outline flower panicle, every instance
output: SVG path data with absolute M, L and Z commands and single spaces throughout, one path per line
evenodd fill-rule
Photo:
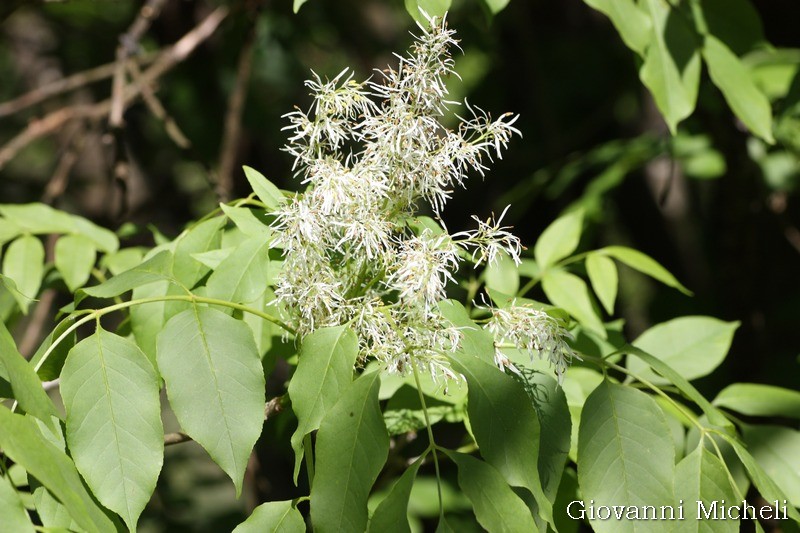
M 298 108 L 286 114 L 288 143 L 285 149 L 294 159 L 293 170 L 308 188 L 275 211 L 275 246 L 283 249 L 283 264 L 275 294 L 300 337 L 322 327 L 349 324 L 359 337 L 360 362 L 375 358 L 392 372 L 407 373 L 413 365 L 445 384 L 461 378 L 449 367 L 448 354 L 459 348 L 462 334 L 437 311 L 462 261 L 471 254 L 473 264 L 492 263 L 504 252 L 518 262 L 522 244 L 502 222 L 508 208 L 497 218 L 476 219 L 477 229 L 452 235 L 441 229 L 411 227 L 419 206 L 428 205 L 439 217 L 456 186 L 464 187 L 469 172 L 484 175 L 494 158 L 500 158 L 512 138 L 521 133 L 513 126 L 518 117 L 507 113 L 494 120 L 487 112 L 464 102 L 468 115 L 454 130 L 443 126 L 441 119 L 456 102 L 448 101 L 447 76 L 456 75 L 451 49 L 459 47 L 444 18 L 428 18 L 429 26 L 423 26 L 407 56 L 397 56 L 399 63 L 360 83 L 347 68 L 328 81 L 315 73 L 306 83 L 313 101 L 306 111 Z M 501 314 L 492 326 L 498 339 L 522 343 L 533 350 L 565 353 L 555 343 L 562 334 L 528 315 L 514 314 L 510 322 Z M 523 334 L 525 325 L 540 328 Z
M 517 372 L 502 350 L 509 347 L 527 351 L 531 359 L 537 356 L 548 361 L 556 374 L 559 384 L 563 382 L 564 375 L 576 354 L 567 341 L 573 336 L 554 318 L 543 311 L 528 305 L 517 305 L 515 300 L 507 308 L 488 308 L 493 315 L 484 326 L 495 337 L 495 362 L 501 368 L 505 367 Z

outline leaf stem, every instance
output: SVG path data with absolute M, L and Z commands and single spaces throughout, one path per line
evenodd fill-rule
M 250 313 L 279 326 L 291 333 L 295 333 L 295 330 L 273 315 L 239 304 L 228 301 L 188 294 L 189 295 L 169 295 L 137 299 L 119 303 L 100 309 L 91 311 L 68 328 L 51 344 L 34 367 L 34 371 L 38 372 L 58 345 L 79 327 L 92 320 L 97 320 L 104 315 L 127 308 L 142 304 L 170 301 L 186 301 L 194 304 L 199 303 L 222 306 Z
M 692 412 L 687 410 L 684 406 L 677 402 L 667 394 L 659 387 L 624 367 L 611 362 L 604 358 L 582 354 L 581 357 L 585 360 L 606 368 L 611 368 L 625 374 L 638 381 L 674 406 L 677 410 L 697 427 L 701 434 L 705 434 L 707 430 L 698 420 L 696 416 Z
M 313 484 L 313 480 L 315 476 L 315 470 L 313 453 L 314 453 L 312 444 L 311 433 L 307 433 L 303 439 L 303 443 L 304 455 L 307 472 L 309 487 L 309 492 Z
M 428 448 L 432 453 L 437 481 L 437 490 L 439 505 L 440 522 L 443 518 L 444 514 L 443 499 L 442 494 L 440 469 L 437 454 L 438 447 L 435 442 L 431 424 L 422 388 L 417 365 L 414 356 L 410 354 L 410 359 L 416 386 L 421 404 L 424 418 L 429 439 L 429 444 Z

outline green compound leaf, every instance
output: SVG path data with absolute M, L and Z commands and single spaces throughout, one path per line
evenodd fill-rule
M 237 303 L 245 303 L 252 302 L 259 298 L 267 288 L 265 281 L 268 277 L 269 260 L 268 255 L 270 245 L 268 240 L 261 238 L 251 238 L 240 244 L 227 258 L 223 260 L 210 276 L 206 285 L 207 297 L 220 299 Z
M 324 533 L 328 531 L 366 531 L 368 518 L 367 504 L 369 493 L 388 456 L 389 438 L 383 421 L 378 398 L 380 383 L 378 372 L 372 372 L 361 376 L 345 389 L 340 399 L 325 416 L 317 433 L 316 448 L 316 471 L 311 490 L 311 515 L 315 530 Z
M 191 288 L 201 279 L 211 270 L 196 259 L 191 255 L 218 248 L 221 240 L 221 229 L 226 222 L 226 217 L 214 217 L 194 225 L 182 233 L 176 240 L 173 255 L 172 273 L 177 280 L 185 286 Z
M 775 386 L 749 383 L 735 383 L 722 390 L 713 401 L 714 405 L 730 409 L 749 416 L 762 416 L 769 417 L 774 416 L 800 419 L 800 392 Z
M 77 524 L 90 533 L 105 533 L 116 530 L 116 526 L 95 502 L 85 488 L 72 460 L 62 451 L 47 440 L 37 426 L 35 419 L 11 413 L 7 408 L 0 406 L 0 445 L 5 455 L 21 466 L 61 501 Z
M 735 54 L 721 41 L 712 35 L 706 35 L 703 47 L 703 55 L 712 81 L 722 92 L 728 104 L 739 119 L 755 134 L 771 144 L 775 142 L 772 132 L 772 111 L 768 98 L 756 85 L 747 68 Z
M 532 372 L 530 376 L 526 376 L 526 391 L 531 399 L 541 427 L 541 440 L 539 450 L 538 467 L 539 475 L 544 493 L 550 502 L 554 502 L 565 466 L 570 446 L 571 434 L 570 412 L 565 392 L 551 376 L 538 372 Z
M 346 326 L 319 329 L 305 337 L 299 352 L 297 369 L 288 386 L 288 392 L 292 402 L 292 408 L 298 420 L 298 426 L 291 438 L 291 443 L 295 453 L 294 479 L 297 479 L 303 455 L 302 443 L 305 435 L 319 428 L 322 421 L 326 414 L 338 400 L 343 391 L 352 381 L 354 367 L 358 353 L 358 342 L 354 333 Z
M 156 301 L 149 303 L 137 305 L 130 309 L 131 328 L 137 343 L 157 369 L 156 349 L 157 338 L 170 318 L 191 307 L 190 303 L 183 301 Z M 170 280 L 165 279 L 157 282 L 140 286 L 133 289 L 131 300 L 150 298 L 160 298 L 165 296 L 186 295 L 186 291 Z
M 427 27 L 428 23 L 423 15 L 422 10 L 430 17 L 441 17 L 449 10 L 451 4 L 451 0 L 405 0 L 405 6 L 408 13 L 419 23 Z
M 46 489 L 40 485 L 33 490 L 32 497 L 35 509 L 43 525 L 48 528 L 52 528 L 57 530 L 64 529 L 72 531 L 80 531 L 80 528 L 63 505 Z
M 539 237 L 534 247 L 534 256 L 539 267 L 544 270 L 573 253 L 579 244 L 583 221 L 584 213 L 582 209 L 578 209 L 561 216 L 548 226 Z
M 48 205 L 40 203 L 31 203 L 27 204 L 0 204 L 0 214 L 10 221 L 23 232 L 38 234 L 48 234 L 53 233 L 58 234 L 69 233 L 75 231 L 74 222 L 78 217 L 74 217 L 64 212 L 56 210 Z
M 275 501 L 262 504 L 255 508 L 249 518 L 234 529 L 232 533 L 305 533 L 306 526 L 301 513 L 292 505 L 291 501 Z
M 580 488 L 584 501 L 595 500 L 595 506 L 637 506 L 650 505 L 658 507 L 677 503 L 673 496 L 673 485 L 675 474 L 675 450 L 673 440 L 663 412 L 652 398 L 638 390 L 606 381 L 595 389 L 586 401 L 582 411 L 579 433 L 577 462 Z M 645 527 L 635 520 L 592 520 L 591 525 L 598 532 L 670 531 L 672 527 L 668 521 L 648 521 Z
M 712 317 L 696 316 L 688 316 L 671 320 L 657 325 L 646 331 L 634 341 L 633 345 L 655 356 L 666 363 L 687 380 L 692 380 L 709 374 L 723 361 L 727 354 L 739 322 L 725 322 Z M 640 376 L 659 384 L 667 383 L 668 380 L 653 373 L 644 362 L 631 359 L 628 363 L 628 368 Z
M 439 303 L 439 308 L 441 315 L 458 328 L 463 336 L 461 342 L 461 348 L 460 352 L 480 359 L 489 362 L 493 361 L 495 351 L 493 338 L 491 334 L 477 326 L 470 318 L 464 306 L 459 302 L 452 300 L 447 300 Z
M 697 46 L 699 39 L 693 27 L 689 27 L 679 12 L 679 8 L 674 8 L 665 0 L 644 0 L 643 6 L 652 23 L 652 30 L 640 72 L 640 79 L 650 91 L 671 132 L 676 133 L 678 123 L 690 115 L 695 108 L 700 80 L 701 64 L 700 56 Z
M 50 426 L 53 422 L 51 417 L 58 416 L 53 404 L 42 387 L 42 383 L 30 363 L 18 352 L 14 341 L 4 324 L 0 321 L 0 376 L 6 377 L 10 383 L 15 399 L 23 410 L 38 418 Z
M 58 239 L 55 246 L 55 266 L 63 277 L 66 284 L 70 291 L 74 292 L 79 288 L 85 285 L 89 278 L 95 263 L 97 251 L 93 242 L 82 235 L 65 235 Z
M 30 360 L 41 381 L 50 381 L 58 378 L 69 351 L 76 344 L 76 335 L 74 331 L 66 336 L 50 353 L 47 359 L 43 361 L 42 359 L 45 353 L 50 349 L 54 342 L 62 336 L 75 322 L 75 317 L 68 316 L 60 321 L 48 336 L 44 340 Z
M 270 227 L 267 212 L 262 209 L 256 210 L 243 207 L 234 207 L 220 204 L 220 207 L 225 214 L 243 234 L 263 240 L 269 240 L 273 232 L 272 228 Z
M 260 358 L 252 333 L 247 325 L 218 310 L 205 307 L 194 306 L 171 318 L 157 338 L 157 355 L 158 367 L 166 384 L 169 401 L 183 430 L 206 450 L 214 461 L 230 476 L 236 487 L 237 497 L 240 493 L 245 470 L 251 451 L 261 432 L 264 419 L 265 393 L 265 380 Z
M 113 253 L 119 250 L 119 240 L 115 233 L 105 228 L 99 226 L 86 219 L 74 215 L 70 215 L 73 223 L 73 234 L 82 236 L 92 242 L 95 248 L 105 253 Z
M 8 477 L 0 476 L 0 517 L 2 517 L 2 522 L 0 522 L 0 530 L 15 533 L 34 533 L 35 529 L 26 510 L 21 497 Z
M 677 387 L 683 396 L 691 400 L 697 404 L 708 418 L 710 423 L 716 426 L 723 427 L 733 431 L 733 424 L 701 394 L 683 377 L 663 361 L 639 348 L 631 345 L 625 345 L 620 351 L 623 353 L 636 356 L 640 359 L 652 369 L 665 378 L 672 384 Z
M 117 296 L 141 286 L 156 282 L 170 279 L 173 256 L 171 252 L 163 250 L 134 267 L 119 274 L 96 286 L 82 289 L 82 292 L 90 296 L 101 298 L 111 298 Z
M 9 220 L 4 218 L 0 218 L 0 246 L 14 239 L 22 234 L 23 230 L 17 225 L 13 222 Z
M 777 501 L 781 503 L 789 498 L 783 491 L 760 465 L 753 456 L 739 441 L 727 434 L 722 433 L 719 435 L 723 438 L 731 445 L 747 471 L 748 475 L 762 497 L 768 502 L 772 502 Z M 800 512 L 792 505 L 786 505 L 787 515 L 798 524 L 800 524 Z
M 94 334 L 77 344 L 71 351 L 64 365 L 61 378 L 61 391 L 67 413 L 67 441 L 78 469 L 100 502 L 120 515 L 131 530 L 135 530 L 138 518 L 152 495 L 163 463 L 163 434 L 158 377 L 155 370 L 145 355 L 133 342 L 100 328 Z
M 535 498 L 541 517 L 552 524 L 552 502 L 545 496 L 539 474 L 538 462 L 541 429 L 539 419 L 527 394 L 520 383 L 502 372 L 492 363 L 482 359 L 480 355 L 458 351 L 450 357 L 454 369 L 465 376 L 468 386 L 468 412 L 470 425 L 483 458 L 498 470 L 509 485 L 528 489 Z
M 650 20 L 638 6 L 634 0 L 583 0 L 587 5 L 603 13 L 609 18 L 628 48 L 643 56 L 646 47 L 650 40 L 652 29 L 652 24 Z
M 45 253 L 43 245 L 39 239 L 31 235 L 25 235 L 13 241 L 7 248 L 3 261 L 3 275 L 13 280 L 20 295 L 12 291 L 23 313 L 27 312 L 30 303 L 29 299 L 36 298 L 41 284 L 44 271 L 44 263 Z
M 786 495 L 791 505 L 800 507 L 800 464 L 797 459 L 800 455 L 800 432 L 786 427 L 770 425 L 744 425 L 742 429 L 744 443 L 756 461 Z
M 633 249 L 621 246 L 609 246 L 596 251 L 597 253 L 601 253 L 612 257 L 632 268 L 653 278 L 688 295 L 693 294 L 677 280 L 673 275 L 657 262 L 649 256 L 643 253 Z
M 556 306 L 565 310 L 584 326 L 603 339 L 607 339 L 607 333 L 601 321 L 593 307 L 587 284 L 578 276 L 562 270 L 554 270 L 545 274 L 542 280 L 542 288 L 550 301 Z
M 750 0 L 704 0 L 696 3 L 701 5 L 703 17 L 708 28 L 708 32 L 726 44 L 735 54 L 740 55 L 751 51 L 757 46 L 764 43 L 763 25 L 758 11 Z
M 377 507 L 369 523 L 368 532 L 379 533 L 390 531 L 401 533 L 410 533 L 411 531 L 408 520 L 408 510 L 411 493 L 417 473 L 425 457 L 421 457 L 408 468 L 396 482 L 387 496 Z
M 278 188 L 259 172 L 249 166 L 243 166 L 245 175 L 253 190 L 259 198 L 266 206 L 268 209 L 273 210 L 280 206 L 285 200 L 284 196 Z M 307 0 L 295 0 L 294 9 L 296 13 L 302 5 Z
M 471 502 L 478 522 L 488 531 L 529 533 L 539 531 L 534 522 L 529 510 L 525 504 L 506 483 L 502 475 L 490 465 L 471 456 L 451 451 L 445 450 L 446 454 L 455 462 L 458 468 L 458 479 L 459 485 Z
M 618 286 L 618 275 L 616 266 L 611 259 L 603 255 L 593 253 L 588 255 L 585 264 L 590 281 L 593 288 L 604 308 L 611 316 L 614 311 L 614 305 L 617 294 Z
M 737 533 L 739 529 L 739 522 L 735 520 L 720 519 L 711 521 L 694 519 L 706 513 L 714 501 L 736 502 L 737 496 L 729 480 L 725 465 L 719 458 L 701 445 L 695 448 L 693 452 L 680 461 L 676 467 L 675 479 L 676 495 L 684 501 L 684 514 L 686 521 L 681 523 L 679 531 L 689 533 Z M 703 502 L 702 510 L 697 502 Z
M 492 14 L 495 15 L 505 9 L 508 4 L 510 0 L 484 0 L 484 2 L 487 6 Z
M 485 272 L 486 287 L 510 295 L 516 294 L 519 289 L 519 274 L 514 260 L 507 253 L 500 253 L 495 262 L 487 265 Z

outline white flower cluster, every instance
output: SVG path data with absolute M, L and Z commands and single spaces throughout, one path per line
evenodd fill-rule
M 443 127 L 440 121 L 449 108 L 445 78 L 454 73 L 449 49 L 456 44 L 443 19 L 431 19 L 415 42 L 408 57 L 399 57 L 399 67 L 379 72 L 380 81 L 357 82 L 344 71 L 328 82 L 315 75 L 307 84 L 315 101 L 310 110 L 288 113 L 290 142 L 286 149 L 295 157 L 294 168 L 308 188 L 276 212 L 277 245 L 284 249 L 285 263 L 276 291 L 300 337 L 320 327 L 348 324 L 358 333 L 362 361 L 373 356 L 393 371 L 406 372 L 412 362 L 430 372 L 434 378 L 457 379 L 443 355 L 458 348 L 461 334 L 437 313 L 437 306 L 463 257 L 471 253 L 474 264 L 493 262 L 501 251 L 519 261 L 520 243 L 499 220 L 478 221 L 478 230 L 450 235 L 440 228 L 424 228 L 415 216 L 420 203 L 427 203 L 438 216 L 456 184 L 462 186 L 469 170 L 483 174 L 493 157 L 499 157 L 513 135 L 520 133 L 512 126 L 517 117 L 506 114 L 495 120 L 481 110 L 466 105 L 472 116 L 454 131 Z
M 513 347 L 528 351 L 532 360 L 535 355 L 547 359 L 553 368 L 561 385 L 564 375 L 575 354 L 571 347 L 567 344 L 566 339 L 571 337 L 570 333 L 559 324 L 556 319 L 544 312 L 525 305 L 513 305 L 502 309 L 491 309 L 493 315 L 484 327 L 495 336 L 495 363 L 500 367 L 519 372 L 502 352 L 502 347 Z

